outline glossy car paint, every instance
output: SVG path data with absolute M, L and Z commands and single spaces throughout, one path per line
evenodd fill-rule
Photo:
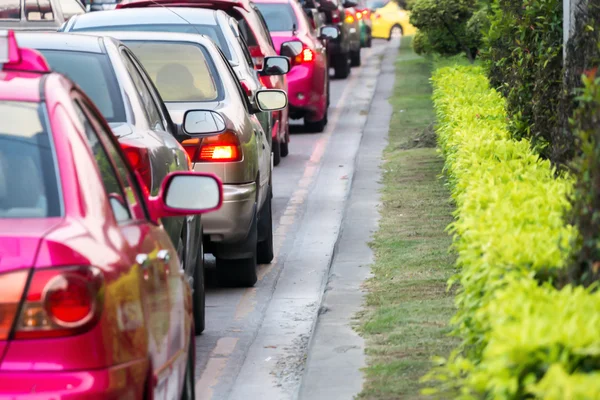
M 48 0 L 48 4 L 47 12 L 52 12 L 53 18 L 42 20 L 27 19 L 27 15 L 25 7 L 26 0 L 20 0 L 20 7 L 21 9 L 20 18 L 12 19 L 6 18 L 2 16 L 10 7 L 10 3 L 5 6 L 3 4 L 3 10 L 0 10 L 0 29 L 5 29 L 29 31 L 56 31 L 73 13 L 82 14 L 86 12 L 84 6 L 77 0 L 71 0 L 73 9 L 68 14 L 63 12 L 60 0 Z M 37 5 L 33 11 L 38 12 Z
M 223 182 L 224 200 L 221 210 L 202 216 L 204 234 L 210 237 L 210 241 L 216 243 L 232 243 L 239 242 L 247 236 L 251 222 L 257 211 L 261 209 L 267 199 L 271 178 L 271 159 L 268 139 L 254 113 L 249 109 L 249 105 L 233 70 L 219 48 L 207 37 L 193 34 L 160 32 L 110 32 L 109 34 L 126 44 L 130 42 L 167 42 L 188 43 L 205 48 L 214 63 L 222 82 L 225 96 L 222 101 L 206 102 L 164 102 L 175 124 L 181 124 L 186 110 L 205 109 L 217 111 L 225 117 L 227 129 L 235 132 L 240 141 L 243 155 L 242 160 L 237 162 L 196 162 L 193 167 L 195 171 L 215 173 Z
M 310 121 L 321 120 L 325 115 L 328 105 L 328 69 L 326 48 L 318 37 L 318 33 L 310 27 L 310 23 L 300 5 L 294 0 L 258 0 L 254 2 L 260 5 L 261 3 L 272 4 L 289 4 L 296 16 L 297 26 L 297 32 L 285 31 L 271 31 L 271 36 L 277 52 L 281 54 L 281 44 L 290 41 L 299 41 L 312 51 L 314 57 L 312 61 L 293 66 L 287 75 L 288 85 L 288 97 L 291 118 L 305 118 Z
M 116 7 L 122 8 L 159 7 L 163 6 L 178 7 L 194 7 L 214 9 L 219 9 L 224 11 L 249 29 L 241 29 L 247 43 L 264 57 L 277 55 L 265 23 L 255 5 L 249 0 L 132 0 L 125 0 Z M 289 143 L 289 121 L 288 108 L 273 113 L 272 141 L 278 143 Z M 260 76 L 261 83 L 268 89 L 279 89 L 287 92 L 288 88 L 287 80 L 285 75 L 276 76 Z M 262 64 L 255 62 L 255 69 L 262 70 Z
M 162 127 L 151 126 L 146 109 L 139 95 L 139 91 L 124 63 L 123 54 L 127 54 L 134 60 L 139 63 L 131 53 L 123 44 L 108 36 L 100 37 L 85 35 L 50 33 L 16 33 L 20 45 L 41 50 L 58 50 L 79 51 L 106 54 L 109 58 L 118 82 L 125 109 L 126 119 L 120 122 L 111 123 L 111 127 L 119 142 L 147 149 L 150 156 L 152 180 L 151 194 L 156 195 L 162 182 L 169 172 L 189 170 L 188 156 L 176 138 L 176 128 L 173 124 L 160 96 L 152 84 L 151 80 L 141 68 L 138 75 L 147 82 L 147 87 L 154 99 L 162 118 Z M 199 247 L 201 242 L 201 220 L 199 216 L 192 217 L 172 217 L 164 219 L 163 223 L 175 247 L 182 238 L 185 251 L 184 265 L 191 279 L 195 275 L 193 270 L 197 260 Z
M 193 33 L 195 29 L 192 25 L 204 25 L 213 27 L 222 33 L 225 43 L 216 43 L 220 46 L 223 45 L 227 47 L 227 52 L 221 47 L 240 81 L 244 82 L 250 92 L 249 100 L 253 102 L 256 91 L 264 87 L 257 72 L 254 67 L 246 42 L 240 33 L 237 21 L 223 11 L 198 8 L 174 8 L 150 7 L 141 9 L 137 8 L 91 13 L 71 18 L 62 30 L 66 32 L 97 31 L 114 31 L 123 30 L 120 28 L 127 25 L 127 31 L 136 31 L 135 27 L 140 26 L 139 30 L 148 31 L 151 24 L 154 31 L 170 32 L 169 28 L 175 25 L 188 27 L 188 33 Z M 265 131 L 270 133 L 273 123 L 270 111 L 256 114 Z
M 94 158 L 88 145 L 82 122 L 73 104 L 74 99 L 80 100 L 97 117 L 91 118 L 92 124 L 111 132 L 89 99 L 67 79 L 58 74 L 43 75 L 19 72 L 0 72 L 0 100 L 17 100 L 37 103 L 45 101 L 59 178 L 63 212 L 60 218 L 0 219 L 0 274 L 21 269 L 33 272 L 57 266 L 96 266 L 104 275 L 104 294 L 100 319 L 88 330 L 75 336 L 41 339 L 11 339 L 0 342 L 0 397 L 27 399 L 113 399 L 140 398 L 151 392 L 155 399 L 169 399 L 181 392 L 186 365 L 193 335 L 190 291 L 175 256 L 167 263 L 153 257 L 147 270 L 143 272 L 136 260 L 137 254 L 156 254 L 160 249 L 175 254 L 175 250 L 163 227 L 147 220 L 141 208 L 132 209 L 134 219 L 127 223 L 116 222 Z M 117 147 L 116 140 L 108 138 L 108 142 Z
M 416 28 L 409 23 L 410 13 L 402 8 L 394 1 L 389 1 L 380 8 L 376 8 L 372 14 L 372 34 L 373 38 L 391 39 L 392 28 L 395 26 L 400 26 L 402 30 L 402 35 L 414 35 L 416 32 Z

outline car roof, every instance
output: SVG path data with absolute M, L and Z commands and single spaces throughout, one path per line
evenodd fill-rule
M 39 49 L 52 50 L 66 50 L 101 54 L 105 52 L 105 48 L 102 42 L 104 37 L 66 33 L 50 33 L 19 32 L 15 33 L 19 46 Z
M 217 18 L 215 10 L 202 8 L 187 8 L 183 13 L 181 8 L 156 7 L 149 7 L 147 8 L 139 8 L 112 10 L 82 14 L 75 18 L 69 29 L 76 30 L 91 28 L 98 26 L 106 27 L 113 26 L 151 24 L 188 24 L 186 23 L 209 25 L 217 25 Z
M 212 40 L 209 37 L 195 33 L 158 32 L 144 31 L 104 31 L 102 33 L 121 41 L 150 41 L 187 42 L 196 43 L 207 47 L 216 46 Z M 96 34 L 91 32 L 82 32 L 85 36 L 90 36 Z
M 43 90 L 43 84 L 47 74 L 31 72 L 15 71 L 0 71 L 0 101 L 14 101 L 37 102 L 41 101 Z
M 123 0 L 118 6 L 118 8 L 153 7 L 169 6 L 186 7 L 195 7 L 212 8 L 211 6 L 218 8 L 225 6 L 228 7 L 241 7 L 247 10 L 250 9 L 251 0 Z

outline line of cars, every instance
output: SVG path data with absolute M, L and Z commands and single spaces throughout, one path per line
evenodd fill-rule
M 246 287 L 255 285 L 257 264 L 273 260 L 272 167 L 289 153 L 289 119 L 303 118 L 307 129 L 318 133 L 326 127 L 329 102 L 329 66 L 333 66 L 339 78 L 348 73 L 351 65 L 360 65 L 360 39 L 348 18 L 351 1 L 313 10 L 292 0 L 125 0 L 109 11 L 102 2 L 102 12 L 86 13 L 87 7 L 75 0 L 0 0 L 0 27 L 16 30 L 0 33 L 0 294 L 0 398 L 121 398 L 194 399 L 194 339 L 205 328 L 204 253 L 214 254 L 220 284 Z M 341 51 L 346 69 L 341 75 L 337 63 Z

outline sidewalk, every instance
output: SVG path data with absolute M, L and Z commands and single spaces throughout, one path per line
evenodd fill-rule
M 340 236 L 337 243 L 326 290 L 320 310 L 320 314 L 315 331 L 311 340 L 299 400 L 351 399 L 362 390 L 363 376 L 361 369 L 365 366 L 364 341 L 352 328 L 353 320 L 363 304 L 364 295 L 361 287 L 369 275 L 369 266 L 373 260 L 373 254 L 368 244 L 378 225 L 379 215 L 378 211 L 381 170 L 382 152 L 386 145 L 392 108 L 388 101 L 394 87 L 394 65 L 399 45 L 397 40 L 388 44 L 382 63 L 376 87 L 356 159 L 351 191 L 347 203 Z

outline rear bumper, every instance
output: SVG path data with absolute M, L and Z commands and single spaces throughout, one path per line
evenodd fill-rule
M 43 400 L 50 399 L 73 400 L 101 400 L 134 399 L 142 398 L 144 392 L 149 364 L 146 359 L 104 369 L 85 371 L 61 372 L 56 371 L 48 372 L 36 372 L 30 371 L 16 372 L 0 371 L 0 399 L 21 400 Z
M 210 241 L 216 243 L 232 243 L 241 241 L 246 238 L 255 213 L 256 193 L 257 188 L 255 183 L 250 183 L 246 184 L 223 184 L 223 203 L 220 209 L 202 216 L 204 234 L 210 237 Z

